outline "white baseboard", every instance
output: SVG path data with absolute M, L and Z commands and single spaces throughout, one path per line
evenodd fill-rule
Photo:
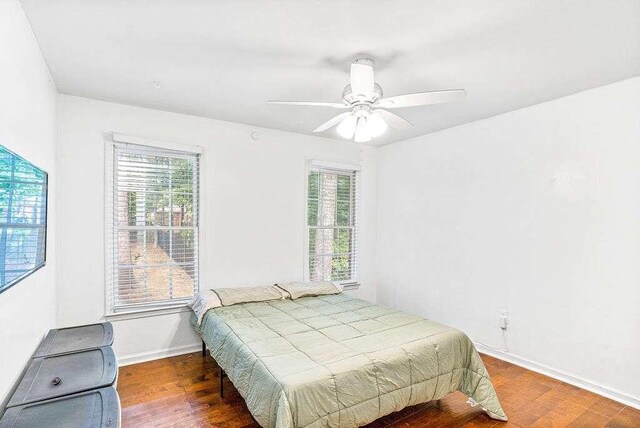
M 627 394 L 595 383 L 560 370 L 555 369 L 543 364 L 503 351 L 495 349 L 479 343 L 475 342 L 476 349 L 480 352 L 539 373 L 603 396 L 640 410 L 640 398 L 635 397 Z
M 201 344 L 197 344 L 195 345 L 191 345 L 160 350 L 130 355 L 122 357 L 118 357 L 118 365 L 123 366 L 159 359 L 195 352 L 200 351 L 201 349 Z

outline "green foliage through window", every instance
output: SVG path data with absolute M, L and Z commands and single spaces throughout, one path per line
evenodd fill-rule
M 310 280 L 321 280 L 342 281 L 355 279 L 357 254 L 356 247 L 356 175 L 356 171 L 337 170 L 318 168 L 311 168 L 308 175 L 307 212 L 309 262 L 308 268 Z
M 115 263 L 113 307 L 117 307 L 190 298 L 198 287 L 198 177 L 199 155 L 158 149 L 125 147 L 115 149 L 114 205 Z
M 47 174 L 19 156 L 0 146 L 0 293 L 38 268 L 45 264 L 47 196 Z

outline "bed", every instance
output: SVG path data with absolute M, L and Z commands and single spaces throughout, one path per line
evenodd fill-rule
M 439 399 L 454 391 L 461 391 L 494 419 L 507 420 L 482 361 L 470 340 L 460 331 L 419 317 L 377 305 L 341 293 L 339 294 L 234 304 L 206 310 L 199 321 L 195 315 L 192 322 L 212 355 L 245 400 L 248 408 L 258 423 L 265 428 L 322 427 L 352 427 L 361 426 L 405 407 Z

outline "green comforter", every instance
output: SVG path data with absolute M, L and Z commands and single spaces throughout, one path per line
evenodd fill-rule
M 343 294 L 233 305 L 212 309 L 207 312 L 201 325 L 196 327 L 214 357 L 243 397 L 254 418 L 264 427 L 351 427 L 360 426 L 405 407 L 441 398 L 456 390 L 463 392 L 480 405 L 493 419 L 506 419 L 486 370 L 471 341 L 460 331 L 419 317 L 369 303 Z

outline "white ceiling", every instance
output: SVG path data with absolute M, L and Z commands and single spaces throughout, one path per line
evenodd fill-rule
M 408 131 L 390 131 L 371 143 L 386 144 L 531 105 L 640 74 L 640 0 L 588 0 L 576 1 L 542 0 L 396 1 L 352 0 L 225 1 L 193 0 L 138 1 L 130 0 L 23 0 L 23 5 L 58 88 L 63 93 L 303 133 L 307 133 L 338 112 L 331 109 L 266 105 L 269 99 L 337 101 L 348 80 L 349 63 L 363 53 L 376 60 L 376 79 L 387 95 L 452 88 L 466 88 L 467 100 L 458 103 L 395 110 L 416 125 Z M 322 135 L 338 139 L 334 129 Z M 159 89 L 152 82 L 163 82 Z

